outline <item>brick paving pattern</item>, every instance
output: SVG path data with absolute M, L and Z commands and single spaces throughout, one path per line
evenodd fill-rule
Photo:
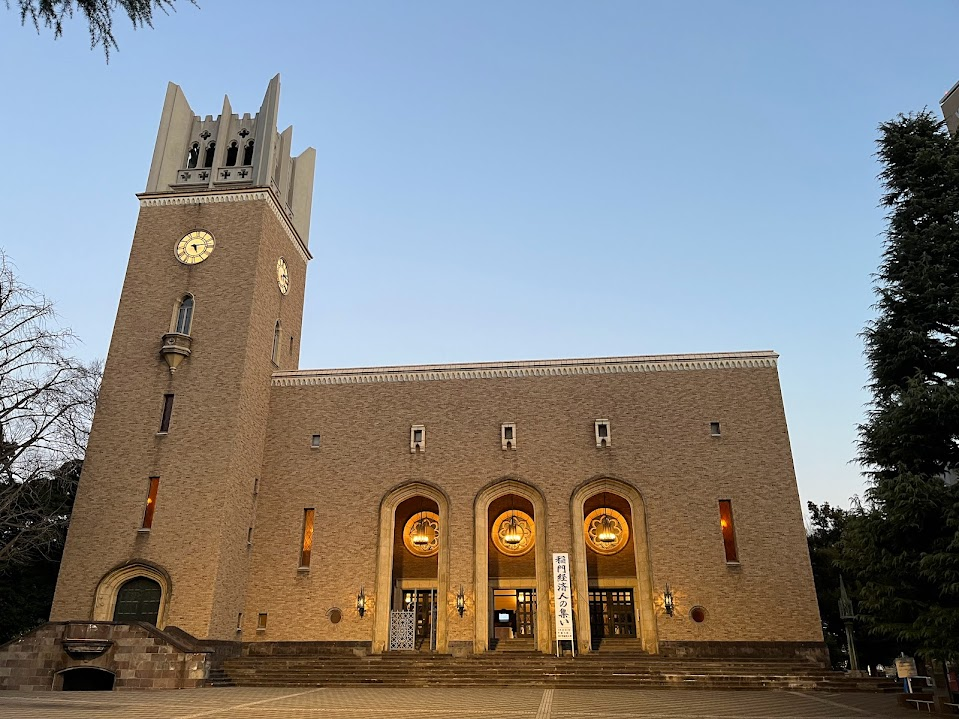
M 519 719 L 626 719 L 630 717 L 650 717 L 656 719 L 722 719 L 738 717 L 788 719 L 832 719 L 911 716 L 917 712 L 897 707 L 895 695 L 846 693 L 842 694 L 756 691 L 609 690 L 513 688 L 446 689 L 328 688 L 304 689 L 261 688 L 215 688 L 172 691 L 78 692 L 74 693 L 0 692 L 0 717 L 12 719 L 276 719 L 389 719 L 423 715 L 438 719 L 479 719 L 508 716 Z

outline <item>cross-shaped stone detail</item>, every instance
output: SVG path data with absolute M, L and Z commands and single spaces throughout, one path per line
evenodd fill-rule
M 182 172 L 180 175 L 181 179 L 185 181 L 189 180 L 192 176 L 190 172 Z
M 244 128 L 240 130 L 238 134 L 243 138 L 247 137 L 250 133 L 249 129 Z
M 199 173 L 199 178 L 202 180 L 207 180 L 209 177 L 209 173 L 205 171 Z
M 230 177 L 231 175 L 231 171 L 227 170 L 222 170 L 220 173 L 222 178 L 226 179 Z
M 209 138 L 211 135 L 210 131 L 205 130 L 200 133 L 200 137 L 205 140 Z
M 249 171 L 245 169 L 242 169 L 238 171 L 238 175 L 242 178 L 246 178 L 249 173 Z

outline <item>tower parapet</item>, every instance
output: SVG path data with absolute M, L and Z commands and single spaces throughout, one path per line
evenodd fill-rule
M 250 188 L 269 188 L 303 243 L 308 244 L 315 159 L 315 149 L 308 148 L 296 157 L 291 156 L 292 126 L 278 133 L 277 124 L 280 88 L 280 78 L 277 74 L 270 82 L 259 112 L 252 116 L 234 114 L 228 97 L 224 97 L 222 113 L 218 117 L 194 115 L 181 87 L 171 82 L 168 86 L 146 189 L 146 194 L 209 191 L 216 192 Z

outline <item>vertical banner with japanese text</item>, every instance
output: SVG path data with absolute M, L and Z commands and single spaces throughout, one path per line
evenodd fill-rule
M 569 557 L 569 553 L 553 553 L 553 574 L 555 597 L 555 617 L 556 637 L 557 641 L 573 641 L 573 631 L 572 608 Z

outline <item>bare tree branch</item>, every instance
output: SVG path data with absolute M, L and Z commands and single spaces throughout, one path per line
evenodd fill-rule
M 9 260 L 0 251 L 0 571 L 48 554 L 64 537 L 98 392 L 101 369 L 99 364 L 87 365 L 66 354 L 76 340 L 72 333 L 58 324 L 52 302 L 19 281 Z

